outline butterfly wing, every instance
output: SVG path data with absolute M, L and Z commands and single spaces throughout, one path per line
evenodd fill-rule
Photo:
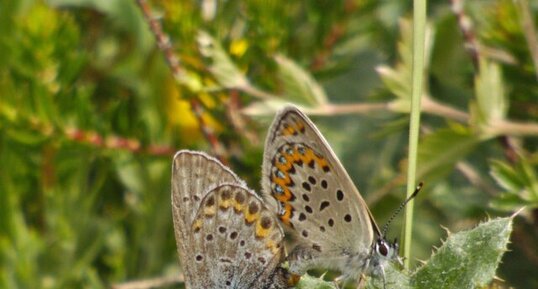
M 251 288 L 255 289 L 270 288 L 286 288 L 286 277 L 278 267 L 284 258 L 282 242 L 284 237 L 283 232 L 274 214 L 264 206 L 260 198 L 243 186 L 231 184 L 224 184 L 210 191 L 204 198 L 192 224 L 193 237 L 193 259 L 188 261 L 192 270 L 197 272 L 197 278 L 203 281 L 197 288 Z
M 202 152 L 198 152 L 183 150 L 174 155 L 172 170 L 172 180 L 171 184 L 172 190 L 172 209 L 176 242 L 180 259 L 184 274 L 187 288 L 203 288 L 197 285 L 196 271 L 191 270 L 188 264 L 194 258 L 192 254 L 193 239 L 191 225 L 202 199 L 206 193 L 220 184 L 225 183 L 233 183 L 243 185 L 243 183 L 232 171 L 223 165 L 217 160 Z
M 308 117 L 294 107 L 287 107 L 278 113 L 271 127 L 266 141 L 263 164 L 262 184 L 264 197 L 270 201 L 269 194 L 273 199 L 271 205 L 278 210 L 280 220 L 289 227 L 302 247 L 311 247 L 323 266 L 343 271 L 350 270 L 360 270 L 360 268 L 348 268 L 349 258 L 363 259 L 369 252 L 374 236 L 374 231 L 379 232 L 366 204 L 338 159 L 324 138 Z M 310 265 L 317 264 L 314 260 Z M 295 264 L 290 264 L 292 269 Z

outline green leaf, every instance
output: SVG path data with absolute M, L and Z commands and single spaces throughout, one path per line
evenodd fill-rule
M 393 263 L 389 263 L 389 265 L 385 267 L 385 284 L 383 284 L 383 280 L 381 276 L 377 277 L 371 277 L 367 278 L 367 284 L 366 289 L 382 289 L 386 288 L 397 289 L 408 289 L 413 288 L 410 283 L 410 279 L 408 275 L 395 267 Z
M 329 282 L 322 280 L 324 279 L 314 277 L 307 274 L 306 274 L 302 276 L 299 282 L 295 287 L 297 289 L 337 289 L 336 284 L 333 282 Z
M 447 129 L 441 129 L 431 134 L 427 135 L 421 140 L 421 144 L 418 155 L 418 170 L 417 174 L 421 179 L 427 174 L 432 174 L 436 176 L 443 175 L 451 171 L 456 162 L 462 159 L 479 143 L 480 139 L 471 133 L 470 130 L 462 126 L 454 126 Z
M 401 39 L 398 43 L 398 54 L 400 61 L 396 64 L 394 68 L 384 65 L 379 65 L 376 69 L 387 89 L 397 97 L 391 104 L 390 108 L 395 111 L 400 112 L 409 112 L 411 106 L 412 84 L 412 47 L 413 43 L 412 34 L 412 22 L 408 20 L 401 20 L 399 25 L 400 29 L 400 35 Z M 431 51 L 432 35 L 432 29 L 427 24 L 425 39 L 427 44 L 425 48 L 425 69 L 427 68 Z M 426 96 L 428 93 L 428 89 L 423 89 Z
M 304 104 L 314 106 L 319 106 L 327 103 L 327 98 L 323 89 L 310 74 L 294 62 L 282 55 L 275 56 L 275 59 L 279 68 L 279 75 L 284 87 L 284 98 L 289 99 L 289 101 L 300 104 Z
M 490 174 L 494 179 L 505 191 L 492 202 L 492 206 L 498 209 L 509 211 L 516 210 L 523 206 L 538 207 L 538 181 L 534 170 L 530 164 L 524 159 L 520 159 L 517 164 L 512 165 L 503 161 L 495 160 L 491 161 L 491 169 Z
M 412 288 L 409 284 L 409 277 L 400 271 L 395 268 L 391 263 L 390 265 L 385 267 L 385 276 L 386 284 L 387 288 L 396 289 L 405 289 Z M 345 288 L 342 284 L 339 288 L 335 282 L 329 282 L 319 278 L 306 274 L 301 277 L 300 282 L 296 285 L 295 289 L 330 289 Z M 383 288 L 383 279 L 380 277 L 366 277 L 366 288 L 371 289 Z M 347 283 L 345 284 L 350 285 L 351 283 Z M 346 289 L 350 286 L 345 286 Z
M 473 288 L 482 287 L 488 284 L 493 278 L 502 256 L 506 252 L 510 234 L 512 229 L 512 223 L 513 217 L 495 219 L 481 224 L 472 230 L 464 231 L 455 234 L 451 234 L 444 243 L 434 254 L 426 264 L 416 271 L 412 277 L 411 282 L 415 288 Z
M 496 209 L 508 212 L 513 211 L 516 209 L 524 207 L 529 205 L 529 203 L 516 194 L 504 193 L 499 196 L 491 201 L 491 206 Z
M 15 129 L 8 129 L 4 131 L 7 137 L 11 138 L 14 141 L 20 144 L 27 145 L 38 145 L 43 143 L 49 139 L 48 135 L 37 134 L 33 131 L 28 129 L 17 128 Z
M 410 105 L 410 100 L 412 92 L 411 82 L 412 74 L 412 35 L 411 24 L 409 20 L 401 20 L 399 24 L 400 30 L 400 36 L 401 38 L 398 43 L 398 54 L 400 61 L 395 66 L 395 68 L 391 68 L 387 66 L 381 66 L 376 68 L 387 88 L 401 100 L 405 100 L 408 104 L 405 111 L 409 111 Z
M 250 86 L 248 79 L 245 77 L 243 72 L 235 65 L 222 47 L 219 42 L 215 40 L 212 36 L 203 31 L 198 34 L 198 41 L 202 54 L 212 60 L 212 64 L 209 68 L 213 75 L 222 87 L 231 89 L 234 88 L 242 88 Z
M 250 116 L 274 116 L 275 113 L 286 106 L 289 105 L 289 101 L 279 98 L 272 98 L 262 101 L 257 101 L 252 103 L 242 110 L 243 113 Z M 298 105 L 299 108 L 306 110 L 301 106 Z
M 78 8 L 93 9 L 106 16 L 124 29 L 132 33 L 133 36 L 137 38 L 136 47 L 146 52 L 155 45 L 152 35 L 147 28 L 147 24 L 139 14 L 138 8 L 132 0 L 118 0 L 114 1 L 100 0 L 50 0 L 46 2 L 50 5 L 65 8 Z
M 509 191 L 516 191 L 521 190 L 524 185 L 524 183 L 518 175 L 514 168 L 507 163 L 502 161 L 496 160 L 491 160 L 491 167 L 490 174 L 501 187 Z
M 377 73 L 379 74 L 384 84 L 390 92 L 396 95 L 397 99 L 396 101 L 400 101 L 396 107 L 396 111 L 409 111 L 410 105 L 411 85 L 411 81 L 410 74 L 399 70 L 400 66 L 398 66 L 394 69 L 388 66 L 382 65 L 376 68 Z
M 481 57 L 480 62 L 480 72 L 475 79 L 475 85 L 476 103 L 471 106 L 472 107 L 471 111 L 473 114 L 471 119 L 473 120 L 475 125 L 481 129 L 481 132 L 488 136 L 492 134 L 487 128 L 488 126 L 493 125 L 493 122 L 503 120 L 506 115 L 508 105 L 504 90 L 503 79 L 500 66 Z
M 327 97 L 323 89 L 309 73 L 303 69 L 293 61 L 281 55 L 274 57 L 279 67 L 278 73 L 283 86 L 284 92 L 282 96 L 278 97 L 264 93 L 265 99 L 261 101 L 254 102 L 243 109 L 243 113 L 253 116 L 268 115 L 272 115 L 277 111 L 292 102 L 306 112 L 311 108 L 318 108 L 327 104 Z
M 140 194 L 140 193 L 145 191 L 146 185 L 145 180 L 143 176 L 145 175 L 144 168 L 141 167 L 139 163 L 137 163 L 133 156 L 125 154 L 118 154 L 115 160 L 115 164 L 117 172 L 119 178 L 122 182 L 128 189 L 136 194 Z

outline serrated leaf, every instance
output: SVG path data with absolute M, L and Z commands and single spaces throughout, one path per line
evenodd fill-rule
M 386 288 L 397 289 L 402 288 L 472 288 L 483 286 L 491 281 L 509 240 L 512 218 L 501 218 L 481 224 L 474 229 L 450 235 L 443 245 L 431 258 L 426 265 L 422 267 L 409 278 L 405 273 L 395 270 L 392 265 L 385 268 Z M 470 133 L 465 130 L 440 131 L 435 138 L 440 141 L 431 142 L 431 146 L 437 146 L 443 151 L 455 147 L 461 149 L 462 143 L 468 138 Z M 368 277 L 366 288 L 384 288 L 383 280 L 378 277 Z M 445 161 L 455 162 L 455 152 L 448 152 L 449 157 Z M 475 141 L 468 141 L 469 146 Z M 317 287 L 301 287 L 305 288 L 319 288 Z M 452 142 L 445 141 L 452 138 Z M 473 136 L 471 139 L 477 140 Z
M 385 284 L 383 284 L 383 278 L 380 276 L 366 276 L 366 289 L 381 289 L 385 287 L 392 289 L 411 289 L 410 281 L 408 276 L 398 269 L 390 262 L 385 268 Z M 335 282 L 330 282 L 306 274 L 301 277 L 300 281 L 295 288 L 300 289 L 331 289 L 344 288 L 344 285 L 349 285 L 354 283 L 345 283 L 338 287 Z M 353 287 L 345 286 L 345 288 L 355 288 Z
M 411 282 L 415 288 L 437 288 L 441 289 L 446 288 L 459 288 L 463 289 L 467 288 L 471 289 L 487 285 L 493 278 L 502 256 L 506 250 L 512 228 L 512 217 L 494 219 L 481 224 L 472 230 L 464 231 L 455 234 L 451 234 L 444 243 L 435 253 L 426 264 L 417 270 L 415 274 L 411 277 Z
M 311 276 L 307 274 L 306 274 L 302 276 L 299 282 L 294 288 L 299 289 L 338 289 L 338 288 L 334 282 L 329 282 L 325 281 L 322 279 Z
M 327 98 L 323 89 L 312 76 L 293 61 L 279 54 L 275 59 L 278 65 L 279 71 L 278 69 L 279 75 L 284 87 L 284 98 L 295 103 L 308 105 L 311 106 L 319 106 L 327 103 Z

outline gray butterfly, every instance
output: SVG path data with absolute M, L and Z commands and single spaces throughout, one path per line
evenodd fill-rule
M 310 268 L 321 268 L 337 270 L 342 273 L 341 279 L 358 279 L 363 274 L 384 276 L 384 265 L 388 260 L 400 261 L 397 244 L 386 241 L 364 200 L 327 142 L 309 118 L 295 107 L 287 107 L 276 115 L 266 141 L 263 164 L 262 184 L 264 197 L 278 213 L 280 220 L 291 231 L 298 243 L 288 257 L 291 273 L 302 275 Z
M 244 184 L 233 172 L 218 161 L 202 152 L 180 151 L 174 157 L 172 172 L 172 207 L 175 233 L 178 251 L 185 278 L 186 288 L 200 289 L 205 288 L 236 288 L 275 289 L 288 288 L 288 273 L 279 266 L 284 259 L 283 232 L 273 212 L 266 208 L 261 199 Z

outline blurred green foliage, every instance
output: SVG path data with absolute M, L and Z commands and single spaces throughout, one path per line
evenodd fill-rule
M 4 165 L 0 171 L 0 288 L 102 288 L 132 280 L 177 275 L 179 271 L 170 215 L 170 163 L 174 150 L 189 148 L 211 151 L 212 147 L 199 128 L 200 120 L 192 112 L 189 101 L 196 100 L 206 109 L 201 118 L 227 152 L 228 164 L 253 187 L 258 190 L 264 136 L 275 109 L 291 101 L 313 114 L 316 124 L 327 138 L 369 204 L 381 225 L 403 199 L 408 126 L 408 103 L 411 73 L 410 2 L 396 1 L 151 1 L 152 12 L 172 42 L 183 73 L 176 82 L 135 1 L 61 0 L 5 0 L 0 2 L 0 162 Z M 471 228 L 489 216 L 505 216 L 525 206 L 524 211 L 514 220 L 512 240 L 497 273 L 509 287 L 538 288 L 538 278 L 531 268 L 538 268 L 538 197 L 537 162 L 538 76 L 521 22 L 521 8 L 508 0 L 465 2 L 463 10 L 475 26 L 471 28 L 480 47 L 478 60 L 469 54 L 456 17 L 447 1 L 430 1 L 427 67 L 421 140 L 419 144 L 419 178 L 427 184 L 417 199 L 413 252 L 417 259 L 428 260 L 434 246 L 440 246 L 446 227 L 453 231 Z M 528 11 L 538 24 L 538 4 L 530 0 Z M 400 224 L 397 220 L 388 235 L 397 237 Z

